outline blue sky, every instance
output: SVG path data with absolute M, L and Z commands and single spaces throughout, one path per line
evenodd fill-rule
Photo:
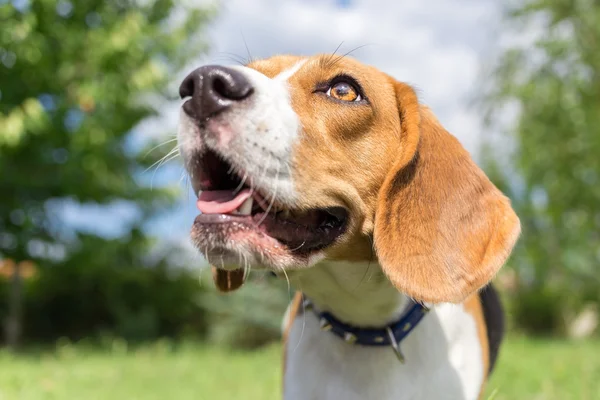
M 372 65 L 416 87 L 422 101 L 430 106 L 441 121 L 476 158 L 483 131 L 481 114 L 469 105 L 479 92 L 484 69 L 498 52 L 503 42 L 500 27 L 501 8 L 496 2 L 489 0 L 406 0 L 402 1 L 368 0 L 228 0 L 219 5 L 219 14 L 207 29 L 207 38 L 211 46 L 210 52 L 197 58 L 188 69 L 173 79 L 173 92 L 188 71 L 205 63 L 232 64 L 227 52 L 246 57 L 246 43 L 253 58 L 266 57 L 279 53 L 312 54 L 319 52 L 331 52 L 343 42 L 340 52 L 345 52 L 359 46 L 365 46 L 352 53 L 355 58 Z M 109 209 L 87 205 L 84 210 L 74 205 L 65 208 L 64 218 L 68 223 L 78 225 L 84 224 L 99 232 L 109 235 L 118 235 L 124 221 L 135 217 L 135 210 L 125 204 L 117 204 Z M 176 212 L 167 214 L 148 224 L 148 229 L 165 240 L 187 243 L 188 231 L 196 214 L 193 194 L 186 192 L 182 181 L 181 199 Z M 136 130 L 137 141 L 150 137 L 168 138 L 176 129 L 179 103 L 165 104 L 160 116 L 144 122 Z M 175 161 L 157 171 L 153 179 L 155 185 L 176 184 L 181 180 L 182 167 Z M 206 0 L 186 0 L 198 4 L 213 3 Z

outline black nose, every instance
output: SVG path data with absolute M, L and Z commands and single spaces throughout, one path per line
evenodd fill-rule
M 179 89 L 180 98 L 191 97 L 183 106 L 184 111 L 190 116 L 197 119 L 204 119 L 216 115 L 230 107 L 234 102 L 243 100 L 252 94 L 253 88 L 249 81 L 245 78 L 243 74 L 232 69 L 220 66 L 208 65 L 199 68 L 190 73 L 182 82 Z

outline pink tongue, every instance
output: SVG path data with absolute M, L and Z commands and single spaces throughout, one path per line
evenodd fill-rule
M 205 191 L 201 193 L 197 201 L 197 207 L 203 214 L 228 214 L 233 212 L 245 202 L 251 195 L 250 189 L 246 189 L 236 194 L 231 190 L 209 191 Z

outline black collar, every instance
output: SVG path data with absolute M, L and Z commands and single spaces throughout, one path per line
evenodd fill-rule
M 341 322 L 329 312 L 320 312 L 315 309 L 311 301 L 307 297 L 303 304 L 305 310 L 312 309 L 319 319 L 321 330 L 330 332 L 341 338 L 349 343 L 365 346 L 391 346 L 401 362 L 404 362 L 404 357 L 400 349 L 399 345 L 404 338 L 415 328 L 429 309 L 421 304 L 411 301 L 398 320 L 382 328 L 363 328 L 354 326 Z

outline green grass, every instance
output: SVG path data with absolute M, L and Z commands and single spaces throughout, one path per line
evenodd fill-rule
M 511 337 L 502 347 L 499 361 L 487 387 L 488 399 L 503 400 L 529 399 L 534 400 L 600 400 L 600 341 L 589 341 L 573 342 L 520 338 Z
M 281 357 L 278 345 L 255 352 L 236 352 L 200 345 L 187 344 L 174 349 L 164 342 L 129 351 L 123 343 L 115 342 L 111 350 L 100 351 L 81 346 L 61 345 L 53 352 L 42 352 L 16 356 L 0 351 L 0 400 L 61 399 L 142 399 L 146 400 L 171 398 L 179 400 L 227 399 L 264 400 L 280 398 L 280 377 Z M 600 399 L 600 341 L 567 342 L 511 338 L 505 343 L 499 363 L 489 384 L 486 398 L 496 400 L 537 400 Z

